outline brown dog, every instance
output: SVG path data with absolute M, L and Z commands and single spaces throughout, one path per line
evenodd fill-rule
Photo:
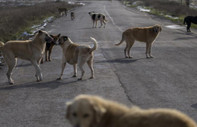
M 8 66 L 8 68 L 7 77 L 10 84 L 12 84 L 14 83 L 11 77 L 13 68 L 14 68 L 16 64 L 17 58 L 19 58 L 30 61 L 32 63 L 36 70 L 36 75 L 37 81 L 41 81 L 43 78 L 39 65 L 41 59 L 46 45 L 45 43 L 53 40 L 48 34 L 47 32 L 43 31 L 40 30 L 35 36 L 33 40 L 19 41 L 20 40 L 10 41 L 6 42 L 5 45 L 2 43 L 0 43 L 0 50 L 2 51 L 4 59 Z
M 137 107 L 130 108 L 118 103 L 101 98 L 96 96 L 88 95 L 79 95 L 72 101 L 67 103 L 67 106 L 66 117 L 72 125 L 74 127 L 197 127 L 196 123 L 189 117 L 186 115 L 176 110 L 170 109 L 149 109 L 147 110 L 141 109 Z
M 160 25 L 153 25 L 155 26 L 145 27 L 140 27 L 127 29 L 127 30 L 123 32 L 121 41 L 119 42 L 121 43 L 115 44 L 117 46 L 123 43 L 123 41 L 126 41 L 126 46 L 124 50 L 124 54 L 126 58 L 133 58 L 130 55 L 130 50 L 133 45 L 135 41 L 145 42 L 146 44 L 146 58 L 153 58 L 152 54 L 151 56 L 151 51 L 152 45 L 154 41 L 158 35 L 161 31 L 162 29 Z
M 51 61 L 51 53 L 54 46 L 55 44 L 56 46 L 58 39 L 59 41 L 60 34 L 56 35 L 50 35 L 53 39 L 54 40 L 50 42 L 46 42 L 45 53 L 45 61 Z M 42 57 L 41 63 L 43 63 L 43 59 Z
M 83 76 L 85 72 L 83 68 L 83 65 L 87 62 L 88 65 L 91 70 L 91 75 L 90 79 L 94 78 L 93 60 L 93 51 L 97 49 L 97 42 L 94 38 L 90 37 L 93 41 L 94 43 L 94 47 L 92 48 L 89 47 L 91 46 L 80 45 L 73 42 L 67 36 L 63 36 L 59 38 L 59 43 L 63 50 L 62 68 L 62 70 L 59 78 L 57 79 L 59 80 L 61 79 L 67 62 L 68 63 L 72 65 L 73 65 L 74 69 L 74 73 L 73 77 L 76 77 L 77 75 L 77 66 L 76 66 L 78 63 L 79 69 L 80 69 L 82 73 L 81 74 L 81 78 L 80 76 L 79 80 L 82 80 Z

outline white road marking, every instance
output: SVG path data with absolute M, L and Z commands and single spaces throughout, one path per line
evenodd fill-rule
M 123 32 L 123 30 L 117 25 L 116 24 L 113 19 L 110 15 L 106 9 L 106 6 L 104 4 L 104 10 L 105 12 L 112 22 L 113 25 L 117 27 L 119 31 Z

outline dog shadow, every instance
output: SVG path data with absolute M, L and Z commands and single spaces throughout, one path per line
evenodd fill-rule
M 192 104 L 191 107 L 195 109 L 197 109 L 197 102 L 196 104 Z
M 61 86 L 70 85 L 74 84 L 79 81 L 80 80 L 78 80 L 75 78 L 67 78 L 69 79 L 55 80 L 49 81 L 43 82 L 45 81 L 41 82 L 31 82 L 22 84 L 10 85 L 6 83 L 2 86 L 0 87 L 0 91 L 3 90 L 11 90 L 15 89 L 28 88 L 36 88 L 40 89 L 44 88 L 55 89 Z M 81 81 L 86 81 L 84 80 L 83 80 Z
M 97 63 L 116 63 L 127 64 L 135 62 L 142 59 L 147 59 L 145 58 L 134 59 L 130 58 L 118 58 L 116 59 L 109 60 L 105 60 L 94 62 Z

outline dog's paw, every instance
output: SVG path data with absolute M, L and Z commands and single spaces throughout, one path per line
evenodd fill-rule
M 60 77 L 55 80 L 61 80 L 61 77 Z
M 14 85 L 14 83 L 15 82 L 11 81 L 10 80 L 9 85 Z
M 77 75 L 73 75 L 72 77 L 77 77 Z
M 94 79 L 94 76 L 92 76 L 88 79 Z
M 78 80 L 82 80 L 82 78 L 78 78 Z

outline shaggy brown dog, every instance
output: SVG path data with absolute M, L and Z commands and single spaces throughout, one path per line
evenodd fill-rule
M 57 80 L 60 80 L 62 77 L 66 63 L 73 65 L 74 69 L 74 73 L 73 77 L 76 77 L 77 75 L 77 66 L 76 66 L 78 63 L 79 68 L 81 71 L 81 77 L 77 80 L 82 80 L 83 77 L 85 72 L 83 68 L 83 65 L 87 62 L 88 65 L 91 70 L 91 75 L 90 79 L 94 78 L 93 60 L 93 51 L 97 49 L 97 42 L 94 38 L 90 37 L 93 41 L 94 43 L 94 47 L 92 48 L 89 47 L 91 46 L 81 45 L 77 44 L 73 42 L 66 36 L 62 36 L 61 38 L 60 36 L 59 43 L 62 48 L 63 52 L 62 66 L 62 70 L 60 76 Z
M 19 58 L 30 61 L 35 68 L 36 70 L 36 75 L 37 81 L 41 81 L 43 78 L 39 65 L 41 59 L 44 52 L 44 51 L 46 44 L 45 44 L 47 40 L 49 42 L 53 40 L 48 34 L 47 32 L 43 31 L 40 30 L 35 36 L 33 40 L 19 41 L 20 40 L 10 41 L 6 42 L 5 45 L 2 43 L 0 43 L 0 50 L 2 51 L 4 59 L 8 66 L 8 68 L 7 77 L 10 84 L 13 84 L 14 82 L 11 77 L 13 68 L 15 67 L 17 60 L 17 58 Z
M 130 108 L 118 103 L 101 98 L 96 96 L 88 95 L 79 95 L 72 101 L 67 103 L 67 106 L 66 117 L 73 126 L 74 127 L 197 127 L 196 123 L 189 117 L 186 115 L 176 110 L 170 109 L 150 109 L 146 110 L 138 108 L 139 107 Z
M 128 58 L 133 58 L 130 55 L 130 50 L 133 45 L 135 41 L 145 42 L 146 44 L 146 58 L 153 58 L 153 56 L 151 54 L 151 48 L 154 41 L 158 35 L 161 31 L 162 29 L 160 25 L 153 25 L 155 26 L 145 27 L 140 27 L 127 29 L 127 30 L 123 32 L 122 36 L 122 40 L 119 42 L 121 43 L 115 44 L 117 46 L 123 43 L 123 41 L 126 41 L 126 46 L 124 50 L 125 57 Z

